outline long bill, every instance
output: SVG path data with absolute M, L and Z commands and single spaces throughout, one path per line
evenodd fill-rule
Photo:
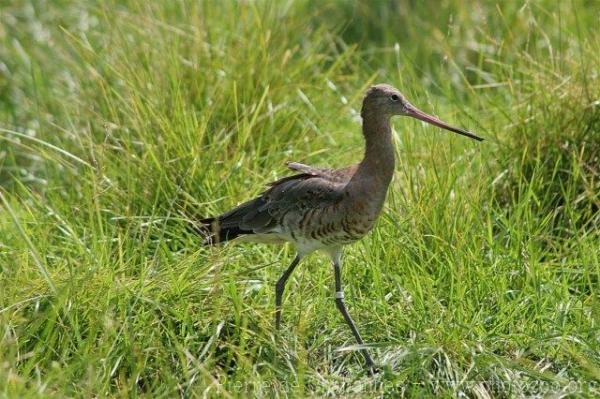
M 483 138 L 478 136 L 473 133 L 466 130 L 454 127 L 444 122 L 433 116 L 426 113 L 411 105 L 407 105 L 405 112 L 406 115 L 423 121 L 438 127 L 451 131 L 470 138 L 479 141 L 483 141 Z

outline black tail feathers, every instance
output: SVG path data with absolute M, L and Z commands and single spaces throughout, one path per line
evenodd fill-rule
M 222 226 L 218 217 L 211 217 L 209 218 L 201 219 L 199 226 L 196 226 L 196 232 L 206 239 L 202 242 L 204 246 L 210 246 L 229 241 L 235 239 L 241 235 L 252 234 L 252 231 L 242 229 L 238 226 Z

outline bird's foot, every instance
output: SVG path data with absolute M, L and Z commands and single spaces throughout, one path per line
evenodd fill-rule
M 378 367 L 372 364 L 367 366 L 368 368 L 368 372 L 369 376 L 373 377 L 379 373 L 381 372 L 381 368 Z

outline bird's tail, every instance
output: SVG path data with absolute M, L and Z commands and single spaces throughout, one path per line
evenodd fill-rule
M 261 196 L 237 206 L 229 211 L 218 216 L 201 219 L 195 230 L 205 238 L 203 245 L 209 246 L 228 241 L 243 235 L 255 234 L 255 225 L 260 225 L 265 223 L 252 223 L 259 218 L 263 214 L 259 212 L 265 202 Z
M 251 234 L 251 231 L 244 230 L 237 226 L 223 226 L 220 222 L 221 216 L 216 217 L 212 217 L 201 219 L 198 227 L 197 225 L 196 232 L 205 238 L 203 242 L 203 246 L 211 246 L 231 240 L 245 234 Z

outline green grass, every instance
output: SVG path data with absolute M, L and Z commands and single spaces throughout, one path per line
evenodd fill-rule
M 586 398 L 600 395 L 600 46 L 598 3 L 591 1 L 482 2 L 476 6 L 457 0 L 441 2 L 258 2 L 24 1 L 3 3 L 0 16 L 0 397 L 173 397 L 308 396 L 513 397 L 575 394 Z M 388 82 L 400 88 L 415 105 L 487 138 L 480 144 L 401 117 L 394 120 L 398 165 L 384 212 L 372 234 L 346 250 L 343 271 L 348 306 L 382 371 L 371 378 L 333 301 L 333 273 L 326 257 L 314 255 L 304 261 L 289 283 L 284 306 L 284 330 L 276 335 L 273 323 L 274 282 L 294 256 L 293 248 L 242 244 L 205 249 L 188 229 L 185 215 L 207 215 L 222 211 L 260 192 L 268 181 L 286 174 L 285 160 L 340 167 L 360 159 L 362 147 L 358 115 L 363 91 L 373 82 Z

